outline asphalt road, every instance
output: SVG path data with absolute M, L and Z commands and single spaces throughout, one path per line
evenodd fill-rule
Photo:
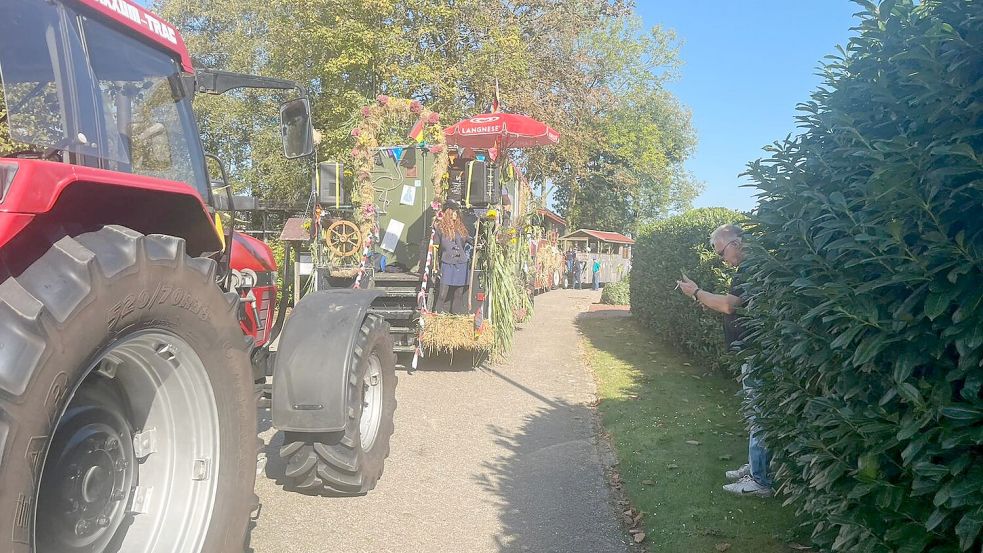
M 263 506 L 251 539 L 255 553 L 397 552 L 401 553 L 488 552 L 625 553 L 628 549 L 603 472 L 611 457 L 596 441 L 594 415 L 590 409 L 595 385 L 581 358 L 574 318 L 599 297 L 595 292 L 558 290 L 537 297 L 535 314 L 517 335 L 513 354 L 505 361 L 475 370 L 438 359 L 413 372 L 398 371 L 396 430 L 385 474 L 375 490 L 363 497 L 345 498 L 310 497 L 284 491 L 273 479 L 282 468 L 275 455 L 283 437 L 269 428 L 269 410 L 260 412 L 268 462 L 261 459 L 256 489 Z

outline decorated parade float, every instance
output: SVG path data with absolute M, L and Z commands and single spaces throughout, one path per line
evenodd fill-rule
M 311 203 L 303 221 L 294 218 L 280 236 L 302 251 L 298 274 L 306 273 L 302 289 L 349 288 L 376 290 L 378 296 L 369 310 L 389 321 L 397 352 L 413 354 L 413 367 L 422 356 L 442 352 L 474 352 L 475 360 L 509 349 L 516 326 L 531 314 L 533 293 L 544 280 L 553 280 L 553 262 L 543 263 L 543 254 L 557 246 L 538 227 L 540 205 L 511 153 L 522 148 L 556 143 L 560 136 L 546 125 L 525 116 L 505 113 L 481 114 L 443 129 L 438 115 L 416 101 L 382 96 L 358 113 L 351 134 L 354 143 L 350 162 L 318 162 Z M 438 229 L 448 207 L 455 207 L 467 230 L 466 309 L 456 307 L 457 314 L 437 312 L 437 292 L 442 278 Z M 536 276 L 542 267 L 551 272 L 548 277 Z
M 561 287 L 564 282 L 565 271 L 564 254 L 559 238 L 565 233 L 566 222 L 562 217 L 543 207 L 539 207 L 533 219 L 530 244 L 531 254 L 535 262 L 534 279 L 534 288 L 537 293 L 541 293 Z

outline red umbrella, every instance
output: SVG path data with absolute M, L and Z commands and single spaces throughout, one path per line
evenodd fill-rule
M 508 149 L 513 148 L 525 148 L 543 145 L 550 145 L 559 143 L 559 133 L 544 123 L 524 115 L 498 112 L 481 114 L 461 121 L 444 129 L 448 144 L 469 148 L 487 149 L 494 148 Z

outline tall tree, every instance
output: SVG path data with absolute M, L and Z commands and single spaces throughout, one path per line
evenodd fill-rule
M 598 226 L 620 220 L 619 230 L 632 230 L 623 221 L 655 217 L 689 202 L 696 189 L 680 167 L 695 142 L 687 113 L 663 87 L 679 66 L 674 34 L 659 28 L 645 30 L 629 2 L 605 0 L 448 0 L 281 0 L 275 3 L 257 0 L 159 0 L 158 9 L 182 30 L 197 65 L 290 78 L 307 84 L 313 99 L 316 127 L 325 137 L 318 151 L 322 158 L 344 158 L 348 155 L 353 113 L 378 94 L 418 98 L 443 115 L 445 124 L 488 108 L 497 82 L 505 108 L 549 122 L 563 135 L 559 146 L 519 153 L 532 181 L 544 190 L 555 189 L 558 208 L 581 226 Z M 205 98 L 199 103 L 207 144 L 228 160 L 239 186 L 270 197 L 287 199 L 305 196 L 308 184 L 298 163 L 285 163 L 277 156 L 275 129 L 267 120 L 275 115 L 276 96 L 246 92 L 225 98 Z M 592 204 L 605 197 L 606 210 L 577 207 L 585 185 L 604 194 L 591 194 Z M 620 214 L 616 217 L 600 217 L 605 210 Z

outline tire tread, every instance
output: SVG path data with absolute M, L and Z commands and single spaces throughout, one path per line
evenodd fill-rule
M 162 235 L 144 235 L 121 226 L 105 226 L 98 230 L 70 236 L 65 232 L 53 233 L 49 248 L 18 276 L 11 276 L 0 282 L 0 348 L 0 470 L 12 459 L 5 449 L 22 439 L 17 437 L 24 432 L 18 425 L 37 418 L 38 406 L 21 399 L 45 366 L 47 356 L 63 347 L 61 330 L 71 324 L 73 318 L 99 297 L 107 297 L 114 281 L 145 269 L 149 265 L 170 267 L 181 271 L 186 262 L 214 284 L 215 261 L 205 258 L 187 258 L 184 239 Z M 247 342 L 241 339 L 239 325 L 222 325 L 223 343 L 240 350 L 243 361 L 248 358 Z M 230 538 L 240 544 L 245 542 L 248 519 L 241 520 L 243 535 Z M 253 427 L 243 421 L 242 427 Z M 241 526 L 237 519 L 233 527 Z
M 356 416 L 349 423 L 345 431 L 329 433 L 308 433 L 286 432 L 279 454 L 286 462 L 286 484 L 289 489 L 309 494 L 322 495 L 354 495 L 363 494 L 374 488 L 382 473 L 383 463 L 378 463 L 379 467 L 369 473 L 363 462 L 358 439 L 359 421 Z M 353 352 L 353 366 L 360 366 L 363 356 L 372 352 L 372 337 L 377 336 L 374 348 L 379 348 L 384 372 L 391 371 L 393 394 L 397 380 L 395 374 L 395 356 L 388 324 L 380 317 L 370 314 L 362 324 Z M 383 460 L 388 457 L 390 450 L 390 439 L 393 432 L 392 412 L 384 412 L 376 446 Z M 360 401 L 360 379 L 353 373 L 349 378 L 349 402 Z M 393 395 L 391 404 L 393 412 L 397 403 Z

